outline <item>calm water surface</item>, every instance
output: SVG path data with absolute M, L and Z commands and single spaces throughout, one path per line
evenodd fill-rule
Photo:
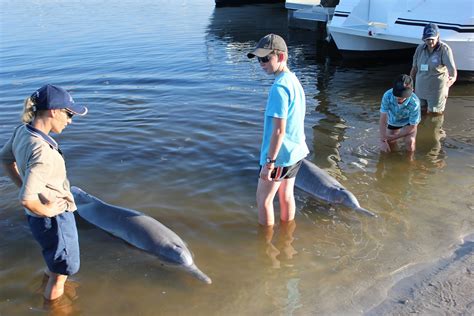
M 82 270 L 76 275 L 78 299 L 64 310 L 83 315 L 263 315 L 360 314 L 383 299 L 393 283 L 415 271 L 418 265 L 451 253 L 464 235 L 474 232 L 473 85 L 458 83 L 453 87 L 444 119 L 424 119 L 420 126 L 415 162 L 409 162 L 402 152 L 382 157 L 377 148 L 380 98 L 397 74 L 409 71 L 410 61 L 395 62 L 345 63 L 334 57 L 313 32 L 288 29 L 286 10 L 270 5 L 215 9 L 212 0 L 99 1 L 0 1 L 0 24 L 0 144 L 5 143 L 18 123 L 23 99 L 47 81 L 68 88 L 77 101 L 89 105 L 90 113 L 56 137 L 64 150 L 72 183 L 110 203 L 137 209 L 155 217 L 178 233 L 194 252 L 196 262 L 215 282 L 208 287 L 179 271 L 161 267 L 155 259 L 82 222 L 79 226 L 82 255 Z M 258 230 L 255 197 L 258 156 L 265 101 L 272 78 L 265 75 L 246 55 L 257 39 L 272 31 L 288 39 L 291 69 L 297 73 L 308 96 L 306 135 L 311 152 L 309 159 L 330 172 L 358 196 L 362 205 L 380 215 L 378 219 L 363 217 L 344 208 L 328 206 L 298 191 L 296 227 L 276 226 L 273 237 Z M 46 313 L 39 292 L 43 265 L 40 251 L 31 236 L 17 198 L 17 189 L 0 173 L 0 315 L 26 315 Z M 265 237 L 274 239 L 266 245 Z

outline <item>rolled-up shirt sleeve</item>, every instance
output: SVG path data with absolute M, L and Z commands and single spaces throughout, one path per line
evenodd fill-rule
M 32 151 L 27 163 L 22 187 L 19 194 L 20 200 L 35 200 L 39 199 L 39 194 L 44 192 L 47 184 L 47 180 L 50 176 L 50 170 L 55 167 L 46 159 L 44 159 L 45 154 L 40 147 L 35 147 Z

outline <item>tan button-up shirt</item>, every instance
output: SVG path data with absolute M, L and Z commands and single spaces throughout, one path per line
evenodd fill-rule
M 23 125 L 17 128 L 12 136 L 0 151 L 0 160 L 4 163 L 11 163 L 16 162 L 23 183 L 19 195 L 19 200 L 41 200 L 40 195 L 44 196 L 48 201 L 53 201 L 59 198 L 67 198 L 71 201 L 74 201 L 67 176 L 64 158 L 58 149 L 57 144 L 52 138 L 34 129 L 31 126 Z M 75 211 L 77 208 L 75 203 L 68 202 L 64 210 Z M 27 214 L 38 217 L 39 216 L 24 208 Z
M 431 54 L 424 43 L 419 45 L 416 50 L 413 58 L 413 62 L 412 66 L 417 68 L 415 83 L 415 91 L 417 96 L 421 99 L 427 100 L 429 104 L 439 104 L 442 98 L 447 98 L 449 89 L 447 85 L 449 77 L 454 77 L 455 73 L 455 64 L 451 48 L 446 44 L 440 41 L 438 45 Z

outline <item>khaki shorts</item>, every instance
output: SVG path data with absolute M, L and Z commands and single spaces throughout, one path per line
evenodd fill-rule
M 428 109 L 428 112 L 441 113 L 443 113 L 445 109 L 446 101 L 448 99 L 444 98 L 440 98 L 438 104 L 433 104 L 429 103 L 426 99 L 421 99 L 420 97 L 420 105 L 421 109 L 425 110 Z

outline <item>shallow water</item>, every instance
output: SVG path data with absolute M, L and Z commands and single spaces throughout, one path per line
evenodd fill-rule
M 450 254 L 462 236 L 474 232 L 473 167 L 474 85 L 458 83 L 452 88 L 444 118 L 424 119 L 420 126 L 414 163 L 407 160 L 403 152 L 380 156 L 377 147 L 380 97 L 397 74 L 409 71 L 410 61 L 354 63 L 341 62 L 314 32 L 288 29 L 286 10 L 274 5 L 215 8 L 213 1 L 23 1 L 1 1 L 0 16 L 0 96 L 2 107 L 0 119 L 0 145 L 6 141 L 17 124 L 23 98 L 48 81 L 70 89 L 76 101 L 89 105 L 90 113 L 56 137 L 65 153 L 71 182 L 106 201 L 146 212 L 177 232 L 193 251 L 197 265 L 214 280 L 209 287 L 176 270 L 164 268 L 153 258 L 82 222 L 79 226 L 82 256 L 81 271 L 76 275 L 78 299 L 69 308 L 85 315 L 150 315 L 359 314 L 383 300 L 389 287 L 419 265 Z M 307 93 L 306 136 L 311 152 L 309 159 L 335 176 L 358 197 L 362 205 L 380 215 L 377 219 L 363 217 L 345 208 L 328 206 L 298 191 L 296 227 L 276 226 L 271 246 L 263 241 L 272 237 L 257 229 L 255 196 L 258 156 L 265 100 L 273 78 L 267 76 L 245 55 L 257 39 L 272 31 L 288 39 L 291 69 L 297 73 Z M 42 259 L 19 206 L 16 189 L 1 173 L 0 232 L 0 315 L 44 313 L 43 303 L 37 291 L 42 277 Z

